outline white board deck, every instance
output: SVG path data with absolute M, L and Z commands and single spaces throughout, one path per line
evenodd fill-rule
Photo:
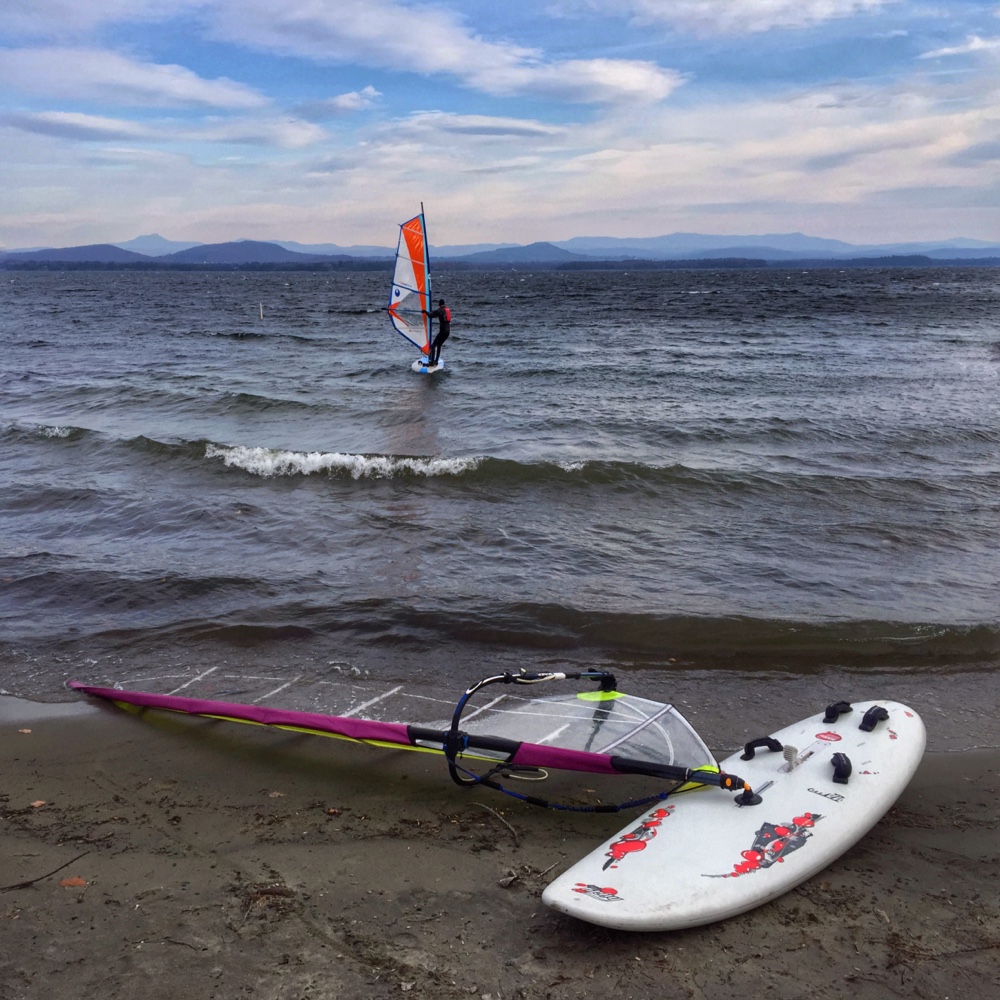
M 428 366 L 425 359 L 418 359 L 411 365 L 412 371 L 424 373 L 433 373 L 442 370 L 445 366 L 444 362 L 441 358 L 435 366 Z
M 850 848 L 887 812 L 911 779 L 925 751 L 925 727 L 917 714 L 902 704 L 885 701 L 856 703 L 851 711 L 828 723 L 823 712 L 772 734 L 785 748 L 795 748 L 797 764 L 790 769 L 784 753 L 758 748 L 750 761 L 736 754 L 721 762 L 722 771 L 742 777 L 763 800 L 757 805 L 739 805 L 735 794 L 710 787 L 673 795 L 567 870 L 544 890 L 543 901 L 555 910 L 598 925 L 625 930 L 658 931 L 687 928 L 725 919 L 767 903 L 813 876 Z M 845 754 L 852 770 L 846 784 L 835 781 L 834 754 Z M 889 714 L 868 733 L 859 727 L 867 712 L 881 707 Z

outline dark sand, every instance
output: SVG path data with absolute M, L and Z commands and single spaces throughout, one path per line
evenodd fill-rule
M 0 996 L 1 1000 L 239 998 L 578 998 L 856 998 L 915 997 L 987 1000 L 1000 988 L 999 752 L 929 753 L 914 782 L 875 830 L 819 876 L 771 904 L 723 923 L 683 932 L 641 935 L 612 932 L 570 920 L 541 906 L 540 890 L 554 875 L 635 817 L 561 814 L 532 808 L 485 790 L 464 791 L 451 784 L 439 757 L 373 750 L 318 738 L 152 713 L 136 718 L 110 706 L 81 710 L 0 699 L 0 887 L 0 903 Z M 597 792 L 614 799 L 638 789 L 621 783 Z M 546 791 L 580 795 L 581 777 Z

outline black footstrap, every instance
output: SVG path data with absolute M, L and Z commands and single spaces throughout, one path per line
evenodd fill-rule
M 872 732 L 878 724 L 880 722 L 888 720 L 889 714 L 887 710 L 881 706 L 872 706 L 865 714 L 858 728 L 865 732 Z
M 740 758 L 743 760 L 753 760 L 756 750 L 765 748 L 772 752 L 780 752 L 784 749 L 783 745 L 772 737 L 760 737 L 745 744 L 744 751 Z
M 852 711 L 852 707 L 850 703 L 845 701 L 841 701 L 830 705 L 826 709 L 826 713 L 823 720 L 824 724 L 831 724 L 837 721 L 841 715 L 846 714 Z
M 833 754 L 831 762 L 834 769 L 833 782 L 841 784 L 847 784 L 853 769 L 849 758 L 845 753 L 839 752 Z

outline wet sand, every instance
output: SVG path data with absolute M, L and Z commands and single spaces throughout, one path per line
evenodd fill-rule
M 607 931 L 562 917 L 541 905 L 539 892 L 555 875 L 635 817 L 546 812 L 482 789 L 470 792 L 453 786 L 439 757 L 358 747 L 325 739 L 156 713 L 134 716 L 110 706 L 43 706 L 0 697 L 0 1000 L 100 997 L 104 1000 L 367 998 L 688 998 L 914 997 L 987 999 L 1000 987 L 1000 752 L 930 753 L 897 805 L 861 842 L 817 877 L 771 904 L 722 923 L 682 932 L 640 935 Z M 546 795 L 624 797 L 641 789 L 628 778 L 595 788 L 593 778 L 555 778 Z

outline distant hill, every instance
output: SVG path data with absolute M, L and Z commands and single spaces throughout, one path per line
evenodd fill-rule
M 712 235 L 679 232 L 662 236 L 645 238 L 577 237 L 564 241 L 555 241 L 554 245 L 569 251 L 604 260 L 627 259 L 697 260 L 718 257 L 753 257 L 770 261 L 868 258 L 880 256 L 924 254 L 940 259 L 981 258 L 996 256 L 1000 251 L 1000 244 L 962 238 L 933 241 L 891 244 L 859 245 L 797 233 L 757 235 L 752 236 Z
M 295 241 L 273 240 L 273 244 L 293 252 L 307 255 L 390 258 L 394 256 L 395 249 L 370 245 L 360 245 L 342 246 L 333 243 L 313 244 L 303 244 Z
M 353 245 L 343 246 L 331 243 L 317 244 L 304 244 L 293 241 L 274 240 L 277 245 L 296 252 L 326 255 L 345 255 L 353 257 L 393 258 L 396 247 L 366 245 Z M 444 258 L 460 258 L 476 253 L 517 246 L 510 243 L 481 243 L 477 244 L 430 246 L 432 260 Z
M 26 261 L 55 261 L 109 263 L 132 263 L 147 260 L 146 256 L 108 244 L 97 244 L 57 249 L 47 249 L 23 252 L 11 252 L 5 255 L 7 260 Z
M 803 259 L 803 254 L 764 245 L 747 245 L 736 247 L 732 246 L 701 250 L 685 255 L 685 259 L 706 260 L 737 258 L 748 258 L 769 261 L 777 261 Z M 821 255 L 816 259 L 838 259 L 840 255 Z
M 710 267 L 947 266 L 995 266 L 1000 254 L 1000 243 L 958 238 L 933 242 L 879 245 L 855 245 L 793 233 L 758 236 L 714 236 L 690 233 L 676 233 L 666 236 L 645 238 L 580 237 L 560 242 L 536 242 L 525 246 L 497 244 L 431 247 L 432 267 L 440 270 L 506 268 Z M 0 251 L 0 267 L 30 269 L 58 266 L 81 268 L 283 269 L 384 270 L 390 267 L 394 249 L 371 246 L 339 247 L 335 244 L 306 244 L 243 240 L 222 243 L 186 245 L 151 233 L 122 244 L 100 244 L 64 248 Z
M 156 257 L 200 246 L 198 241 L 173 241 L 154 233 L 134 238 L 128 241 L 114 243 L 115 246 L 149 256 Z
M 961 248 L 944 248 L 925 251 L 925 255 L 933 259 L 967 260 L 972 261 L 980 260 L 990 257 L 1000 256 L 1000 244 L 979 249 Z
M 214 264 L 284 263 L 293 264 L 312 263 L 336 259 L 328 255 L 304 254 L 289 250 L 274 243 L 247 240 L 215 244 L 206 244 L 158 257 L 157 260 L 163 263 Z
M 556 245 L 572 252 L 609 259 L 628 257 L 646 259 L 698 259 L 706 254 L 729 257 L 763 256 L 772 253 L 779 256 L 818 257 L 850 252 L 858 248 L 842 241 L 808 236 L 800 233 L 745 236 L 713 235 L 679 232 L 668 235 L 644 238 L 577 237 L 564 241 L 557 241 Z
M 456 257 L 450 258 L 451 262 L 461 262 L 473 264 L 504 263 L 558 263 L 588 260 L 586 256 L 571 252 L 546 242 L 537 242 L 524 246 L 513 246 Z

